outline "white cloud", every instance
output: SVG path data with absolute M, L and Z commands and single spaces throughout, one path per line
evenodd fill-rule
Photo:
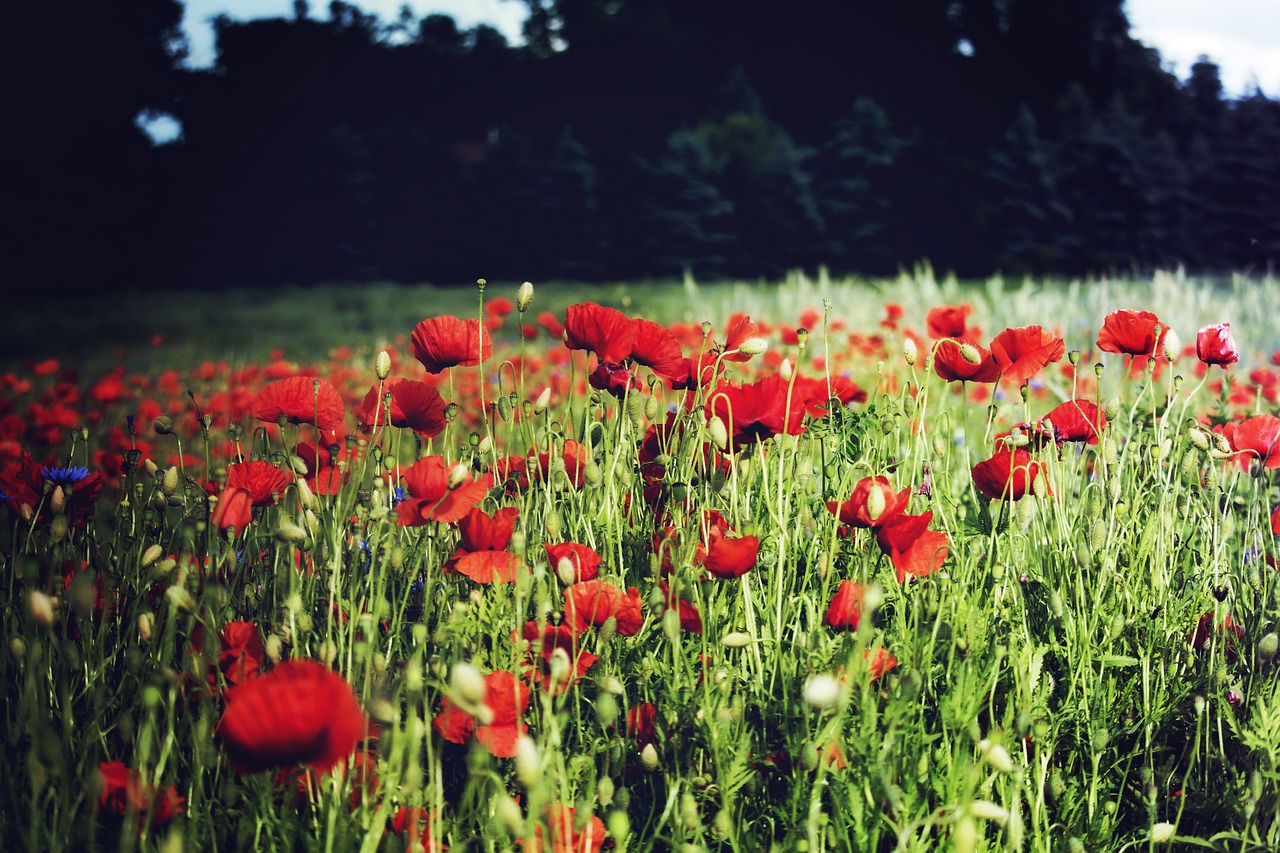
M 1250 91 L 1255 83 L 1271 96 L 1280 95 L 1280 4 L 1273 0 L 1127 0 L 1126 9 L 1135 37 L 1156 48 L 1180 77 L 1185 78 L 1191 66 L 1202 53 L 1219 65 L 1225 89 L 1229 95 L 1238 96 Z

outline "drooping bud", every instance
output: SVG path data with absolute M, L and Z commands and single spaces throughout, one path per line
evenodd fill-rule
M 573 562 L 569 557 L 566 556 L 559 559 L 556 566 L 556 574 L 560 581 L 566 585 L 571 585 L 576 582 L 577 576 L 576 568 Z
M 880 518 L 886 508 L 886 499 L 882 490 L 877 484 L 871 488 L 867 494 L 866 506 L 868 519 L 873 522 Z
M 139 614 L 137 618 L 137 628 L 140 636 L 144 642 L 150 642 L 153 632 L 155 617 L 153 612 L 146 611 Z
M 171 497 L 177 492 L 180 481 L 180 472 L 176 466 L 172 466 L 165 471 L 161 485 L 161 490 L 166 497 Z
M 61 485 L 55 486 L 50 497 L 50 508 L 56 514 L 60 514 L 65 510 L 66 502 L 66 495 Z
M 282 520 L 274 533 L 275 538 L 280 542 L 297 544 L 304 541 L 308 538 L 308 533 L 304 528 L 293 522 L 288 520 Z
M 1007 773 L 1012 772 L 1014 765 L 1008 750 L 1002 745 L 984 738 L 978 743 L 978 747 L 985 761 L 994 769 L 1000 772 Z
M 783 379 L 790 380 L 794 371 L 790 359 L 784 359 L 779 367 L 779 374 Z
M 1203 452 L 1208 452 L 1210 445 L 1210 439 L 1208 434 L 1202 429 L 1198 427 L 1192 427 L 1187 431 L 1188 439 L 1192 445 Z
M 968 343 L 962 343 L 960 346 L 960 351 L 963 359 L 970 364 L 979 364 L 982 360 L 981 354 L 976 347 Z
M 749 338 L 742 342 L 738 348 L 738 352 L 748 355 L 756 355 L 762 353 L 768 349 L 768 341 L 760 337 Z
M 196 607 L 196 602 L 189 592 L 183 587 L 179 585 L 172 585 L 166 589 L 165 595 L 172 607 L 190 613 L 195 611 Z
M 1162 845 L 1173 839 L 1176 827 L 1173 823 L 1165 822 L 1161 822 L 1153 825 L 1151 829 L 1150 840 L 1153 845 Z
M 457 489 L 469 480 L 469 471 L 467 467 L 459 462 L 451 467 L 447 481 L 447 486 L 450 491 Z
M 713 443 L 722 451 L 726 449 L 728 444 L 728 437 L 727 428 L 724 421 L 718 416 L 712 416 L 708 422 L 708 431 Z
M 659 764 L 659 757 L 656 749 L 653 743 L 647 743 L 641 751 L 640 755 L 641 763 L 646 769 L 651 771 L 656 769 Z

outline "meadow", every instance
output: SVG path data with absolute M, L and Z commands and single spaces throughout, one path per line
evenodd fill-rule
M 882 282 L 791 275 L 784 283 L 652 283 L 594 288 L 490 283 L 468 288 L 323 288 L 272 295 L 167 294 L 28 304 L 0 332 L 0 559 L 4 569 L 0 839 L 26 850 L 621 851 L 1280 850 L 1280 720 L 1275 471 L 1280 461 L 1280 280 L 1264 275 L 1209 282 L 1167 272 L 1140 280 L 954 282 L 922 268 Z

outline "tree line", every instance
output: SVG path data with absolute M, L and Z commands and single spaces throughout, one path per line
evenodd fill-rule
M 1225 98 L 1217 66 L 1202 58 L 1181 81 L 1131 35 L 1122 0 L 906 0 L 877 4 L 743 0 L 531 0 L 521 46 L 486 25 L 463 31 L 447 16 L 380 18 L 338 1 L 320 19 L 300 0 L 291 19 L 215 22 L 217 58 L 212 69 L 187 69 L 177 0 L 73 3 L 21 6 L 0 38 L 21 126 L 10 168 L 4 262 L 14 279 L 82 290 L 117 284 L 212 287 L 346 280 L 465 282 L 476 278 L 605 280 L 678 275 L 772 277 L 798 267 L 876 275 L 925 259 L 963 276 L 1030 273 L 1091 274 L 1183 265 L 1202 273 L 1265 269 L 1280 253 L 1280 103 L 1261 93 Z M 137 119 L 159 113 L 180 121 L 181 136 L 154 146 Z

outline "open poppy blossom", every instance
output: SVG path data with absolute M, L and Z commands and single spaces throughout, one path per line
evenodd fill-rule
M 1034 461 L 1030 453 L 1022 448 L 1007 448 L 995 452 L 992 457 L 974 466 L 971 472 L 973 483 L 982 493 L 993 499 L 1002 500 L 1019 500 L 1029 493 L 1036 478 L 1044 475 L 1041 464 Z
M 461 539 L 460 545 L 443 567 L 445 571 L 456 571 L 479 583 L 509 583 L 515 581 L 515 573 L 520 563 L 516 554 L 506 550 L 513 534 L 520 509 L 516 507 L 505 507 L 498 510 L 491 516 L 476 507 L 456 522 Z
M 546 811 L 546 821 L 550 829 L 550 848 L 544 846 L 544 831 L 541 824 L 536 825 L 534 838 L 525 839 L 521 846 L 529 853 L 599 853 L 605 840 L 605 825 L 598 816 L 592 815 L 582 828 L 578 830 L 574 807 L 557 803 L 549 806 Z
M 1045 330 L 1038 325 L 1005 329 L 991 341 L 990 352 L 1000 370 L 1001 378 L 1018 385 L 1027 381 L 1049 363 L 1059 361 L 1065 353 L 1065 344 L 1063 339 Z
M 700 635 L 703 631 L 703 626 L 699 610 L 695 604 L 682 596 L 674 595 L 671 591 L 668 582 L 664 580 L 659 582 L 658 587 L 662 594 L 666 608 L 677 607 L 681 630 Z
M 448 315 L 425 319 L 417 324 L 411 336 L 411 344 L 414 355 L 428 373 L 436 374 L 448 368 L 456 366 L 477 366 L 492 355 L 493 347 L 492 340 L 477 318 L 462 319 Z
M 1229 323 L 1207 325 L 1200 329 L 1196 338 L 1196 352 L 1198 359 L 1207 365 L 1229 366 L 1239 361 L 1240 353 L 1232 336 Z
M 553 625 L 549 623 L 540 628 L 536 621 L 529 621 L 524 624 L 521 635 L 524 639 L 527 650 L 525 676 L 531 683 L 537 684 L 550 693 L 557 694 L 564 692 L 583 676 L 598 659 L 596 655 L 578 649 L 576 635 L 568 624 Z
M 591 387 L 606 392 L 618 399 L 622 399 L 630 392 L 639 390 L 643 387 L 636 375 L 626 365 L 598 360 L 596 366 L 588 376 L 588 381 Z
M 792 393 L 804 399 L 805 414 L 811 417 L 821 417 L 826 415 L 830 400 L 835 399 L 842 405 L 865 402 L 868 398 L 867 393 L 851 380 L 846 377 L 837 375 L 830 378 L 830 382 L 825 378 L 818 378 L 795 375 L 792 380 Z
M 216 726 L 216 734 L 228 756 L 239 772 L 248 773 L 291 766 L 302 763 L 324 772 L 348 758 L 367 733 L 368 720 L 349 684 L 338 674 L 317 661 L 296 659 L 278 665 L 265 675 L 227 691 L 225 709 Z
M 824 622 L 833 629 L 855 631 L 859 625 L 862 609 L 864 590 L 862 585 L 849 580 L 842 580 L 839 585 L 836 592 L 833 596 L 825 615 Z
M 872 528 L 884 523 L 905 511 L 910 499 L 911 489 L 907 487 L 896 493 L 892 489 L 887 478 L 882 476 L 864 478 L 857 483 L 850 498 L 844 502 L 828 501 L 826 505 L 828 510 L 839 518 L 842 523 L 859 528 Z M 879 498 L 875 501 L 881 505 L 874 514 L 871 505 L 873 491 L 879 492 Z
M 337 389 L 327 380 L 304 376 L 293 376 L 270 383 L 254 398 L 250 406 L 251 415 L 258 420 L 269 423 L 279 423 L 282 419 L 289 424 L 312 424 L 323 433 L 330 434 L 341 428 L 345 415 L 343 401 Z
M 256 625 L 248 621 L 231 621 L 219 632 L 216 653 L 217 666 L 229 684 L 238 685 L 258 677 L 263 662 L 266 658 L 265 646 Z M 207 652 L 208 636 L 202 623 L 198 623 L 190 636 L 189 645 L 192 653 L 213 656 Z
M 211 520 L 219 530 L 233 525 L 238 530 L 242 530 L 252 521 L 252 508 L 272 504 L 293 480 L 289 473 L 265 461 L 254 460 L 227 465 L 227 481 L 215 507 Z
M 970 304 L 937 306 L 929 310 L 926 315 L 926 332 L 931 339 L 938 340 L 946 338 L 965 339 L 976 337 L 979 330 L 967 328 L 967 320 L 973 309 Z
M 1215 615 L 1212 610 L 1203 614 L 1199 620 L 1189 640 L 1193 648 L 1198 652 L 1202 651 L 1210 642 L 1211 638 L 1215 633 L 1222 638 L 1222 646 L 1226 660 L 1235 660 L 1238 656 L 1235 646 L 1236 642 L 1243 639 L 1244 632 L 1241 626 L 1227 613 L 1215 627 Z
M 954 339 L 946 339 L 934 348 L 934 371 L 941 378 L 949 382 L 960 381 L 965 382 L 994 383 L 1000 376 L 1000 367 L 991 352 L 976 344 L 962 343 Z M 965 346 L 971 347 L 970 356 L 977 356 L 977 361 L 971 361 L 965 357 Z
M 1097 346 L 1101 351 L 1134 356 L 1161 357 L 1160 347 L 1168 328 L 1153 312 L 1122 309 L 1106 315 L 1097 339 Z M 1156 331 L 1157 325 L 1161 327 L 1158 335 Z
M 803 395 L 789 393 L 789 381 L 775 374 L 752 383 L 737 385 L 722 383 L 712 392 L 705 408 L 707 418 L 718 417 L 729 427 L 729 451 L 735 452 L 742 448 L 782 434 L 797 435 L 805 432 L 804 417 L 806 401 Z
M 358 413 L 362 432 L 368 433 L 373 429 L 375 422 L 380 426 L 390 425 L 399 428 L 408 428 L 425 438 L 431 438 L 441 433 L 446 423 L 445 413 L 446 403 L 433 385 L 425 382 L 391 377 L 383 382 L 380 396 L 378 384 L 370 388 Z M 385 408 L 385 397 L 389 393 L 391 400 L 390 411 Z
M 589 446 L 572 439 L 565 439 L 559 454 L 555 454 L 551 448 L 540 453 L 536 447 L 529 450 L 525 460 L 535 460 L 536 467 L 531 466 L 529 470 L 537 481 L 546 481 L 559 466 L 555 464 L 558 458 L 563 464 L 563 472 L 569 484 L 575 489 L 581 489 L 585 483 L 586 464 L 592 459 Z
M 676 377 L 680 370 L 684 357 L 679 343 L 670 330 L 650 320 L 639 318 L 632 321 L 635 337 L 629 359 L 636 363 L 647 367 L 655 374 L 664 379 L 670 380 Z
M 928 530 L 934 512 L 930 510 L 921 515 L 900 514 L 874 530 L 881 550 L 890 557 L 900 584 L 908 576 L 923 577 L 939 570 L 949 554 L 949 539 L 946 533 Z
M 587 546 L 575 543 L 543 544 L 551 568 L 558 573 L 561 561 L 567 560 L 572 569 L 574 583 L 592 580 L 597 576 L 601 558 L 595 551 Z
M 627 710 L 626 719 L 626 730 L 627 736 L 634 740 L 639 748 L 643 749 L 646 745 L 658 743 L 657 732 L 658 713 L 656 706 L 651 703 L 643 702 L 632 706 Z
M 619 363 L 631 356 L 636 338 L 636 326 L 621 311 L 589 302 L 569 306 L 566 310 L 563 339 L 565 346 L 572 350 L 584 350 L 595 353 L 601 361 Z
M 1087 400 L 1077 399 L 1063 402 L 1041 418 L 1040 425 L 1050 425 L 1055 440 L 1059 442 L 1082 442 L 1092 445 L 1098 445 L 1100 431 L 1107 426 L 1106 416 L 1097 405 Z
M 182 813 L 185 799 L 178 795 L 173 784 L 162 790 L 147 783 L 140 772 L 129 768 L 119 760 L 99 763 L 98 772 L 101 784 L 97 802 L 97 812 L 99 816 L 109 815 L 115 818 L 123 818 L 132 812 L 138 819 L 137 831 L 140 835 L 146 827 L 145 821 L 149 810 L 151 815 L 149 826 L 155 828 L 165 826 Z
M 1249 418 L 1241 422 L 1229 422 L 1223 428 L 1223 434 L 1236 454 L 1243 469 L 1248 470 L 1255 459 L 1261 467 L 1271 469 L 1280 467 L 1280 418 L 1269 414 L 1261 414 Z
M 597 579 L 572 584 L 564 590 L 565 601 L 564 612 L 566 623 L 577 633 L 581 633 L 591 626 L 601 627 L 610 617 L 615 620 L 617 633 L 623 636 L 634 636 L 644 624 L 638 588 L 630 587 L 626 591 Z
M 529 705 L 531 689 L 510 672 L 496 671 L 484 676 L 483 704 L 488 710 L 487 721 L 478 725 L 475 716 L 463 709 L 448 697 L 444 698 L 441 711 L 432 721 L 433 727 L 449 742 L 460 744 L 470 743 L 472 736 L 495 757 L 508 758 L 515 756 L 518 737 L 528 731 L 521 719 Z
M 400 526 L 419 526 L 432 521 L 449 523 L 459 520 L 487 495 L 493 484 L 493 476 L 487 473 L 473 479 L 471 472 L 463 468 L 455 485 L 450 489 L 450 479 L 457 466 L 449 467 L 441 456 L 422 457 L 401 475 L 409 496 L 396 506 Z
M 439 820 L 439 811 L 435 812 L 433 821 L 432 813 L 423 808 L 410 806 L 400 806 L 392 817 L 391 832 L 403 836 L 405 853 L 442 853 L 448 848 L 437 839 L 432 827 Z
M 752 357 L 751 353 L 741 352 L 739 348 L 748 340 L 755 338 L 760 336 L 758 324 L 752 321 L 749 315 L 738 313 L 731 316 L 727 322 L 725 331 L 726 339 L 720 350 L 724 361 L 737 362 L 748 362 Z

